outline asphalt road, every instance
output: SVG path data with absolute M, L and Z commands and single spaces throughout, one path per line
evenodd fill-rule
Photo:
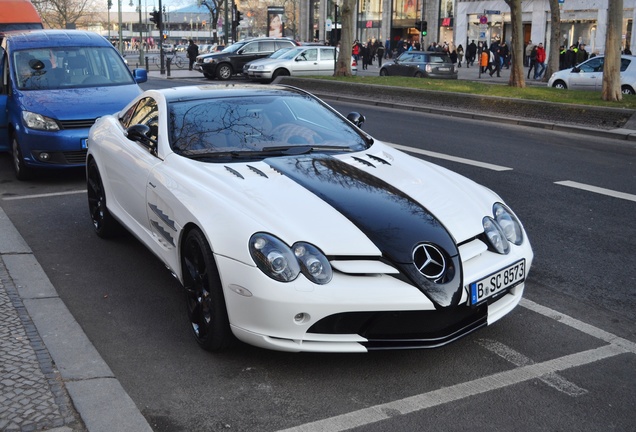
M 50 176 L 27 183 L 14 181 L 8 155 L 0 155 L 0 197 L 2 207 L 24 237 L 71 312 L 156 431 L 272 431 L 276 430 L 443 431 L 575 430 L 580 431 L 633 431 L 636 370 L 636 227 L 634 221 L 636 186 L 636 147 L 623 142 L 409 112 L 334 104 L 343 113 L 358 109 L 368 117 L 364 128 L 378 139 L 413 148 L 413 154 L 456 171 L 498 192 L 523 220 L 536 253 L 522 305 L 504 319 L 449 346 L 434 350 L 382 352 L 365 355 L 328 355 L 276 353 L 242 345 L 224 354 L 212 354 L 199 350 L 188 331 L 183 293 L 162 264 L 129 234 L 108 242 L 95 237 L 88 217 L 83 172 Z

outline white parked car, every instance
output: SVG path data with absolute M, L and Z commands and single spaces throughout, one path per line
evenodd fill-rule
M 563 70 L 553 73 L 548 82 L 548 86 L 553 88 L 583 90 L 598 91 L 602 90 L 603 78 L 604 56 L 595 56 L 577 65 L 576 67 Z M 632 95 L 636 94 L 636 56 L 624 55 L 621 58 L 621 89 L 623 94 Z
M 214 352 L 228 347 L 234 338 L 262 348 L 295 352 L 365 352 L 369 350 L 440 347 L 498 320 L 514 309 L 521 299 L 534 255 L 526 234 L 517 217 L 496 193 L 446 169 L 407 154 L 372 138 L 358 127 L 365 120 L 358 112 L 343 116 L 307 92 L 287 86 L 244 85 L 194 86 L 146 91 L 118 113 L 101 117 L 91 129 L 88 145 L 87 168 L 88 207 L 94 228 L 99 237 L 113 236 L 122 224 L 159 258 L 183 285 L 191 331 L 201 347 Z
M 291 49 L 276 59 L 264 59 L 260 62 L 252 64 L 247 71 L 247 77 L 252 80 L 265 81 L 269 81 L 273 80 L 279 76 L 300 76 L 323 75 L 333 75 L 335 64 L 336 48 L 327 46 L 302 46 Z M 357 63 L 352 56 L 351 64 L 352 74 L 357 75 Z

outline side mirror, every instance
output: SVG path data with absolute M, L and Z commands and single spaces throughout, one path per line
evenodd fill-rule
M 579 67 L 575 66 L 572 70 L 571 72 L 574 73 L 578 73 L 582 70 Z
M 143 83 L 147 81 L 148 77 L 146 69 L 140 69 L 142 68 L 138 69 L 133 69 L 133 74 L 134 78 L 137 83 Z
M 148 135 L 151 130 L 149 126 L 142 124 L 136 124 L 126 129 L 126 135 L 128 139 L 132 140 L 137 141 L 148 147 L 153 155 L 156 155 L 157 149 L 157 141 L 152 139 Z
M 366 119 L 365 116 L 357 112 L 352 112 L 347 115 L 347 119 L 352 123 L 361 129 Z

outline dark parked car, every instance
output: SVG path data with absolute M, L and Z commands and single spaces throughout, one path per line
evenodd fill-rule
M 423 78 L 457 79 L 458 75 L 458 71 L 456 65 L 451 61 L 450 57 L 447 53 L 441 52 L 407 51 L 399 56 L 394 62 L 383 65 L 380 71 L 380 76 L 405 76 Z
M 201 55 L 197 57 L 195 69 L 203 74 L 207 79 L 214 79 L 227 80 L 236 74 L 241 74 L 246 63 L 269 56 L 276 51 L 282 48 L 294 47 L 298 45 L 294 40 L 285 38 L 255 38 L 241 41 L 233 44 L 224 49 L 220 52 Z

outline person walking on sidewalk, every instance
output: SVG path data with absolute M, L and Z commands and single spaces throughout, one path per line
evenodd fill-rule
M 529 57 L 529 68 L 527 76 L 527 79 L 530 79 L 530 76 L 532 72 L 536 72 L 536 64 L 537 48 L 535 45 L 530 52 Z
M 462 45 L 460 44 L 457 48 L 456 50 L 457 56 L 458 67 L 462 67 L 462 64 L 464 56 L 464 50 Z
M 545 64 L 546 57 L 546 53 L 542 43 L 539 43 L 537 47 L 536 65 L 534 78 L 535 80 L 539 79 L 546 69 Z
M 385 54 L 385 50 L 383 45 L 381 44 L 383 43 L 378 43 L 376 51 L 377 56 L 378 60 L 378 67 L 382 67 L 382 62 Z
M 189 38 L 189 44 L 187 48 L 187 54 L 189 61 L 189 70 L 191 71 L 193 70 L 193 66 L 199 53 L 199 51 L 198 47 L 191 38 L 190 40 Z
M 473 39 L 470 44 L 469 44 L 467 48 L 466 63 L 466 68 L 470 67 L 470 65 L 474 65 L 475 60 L 477 56 L 478 48 Z M 479 61 L 478 64 L 479 66 Z

